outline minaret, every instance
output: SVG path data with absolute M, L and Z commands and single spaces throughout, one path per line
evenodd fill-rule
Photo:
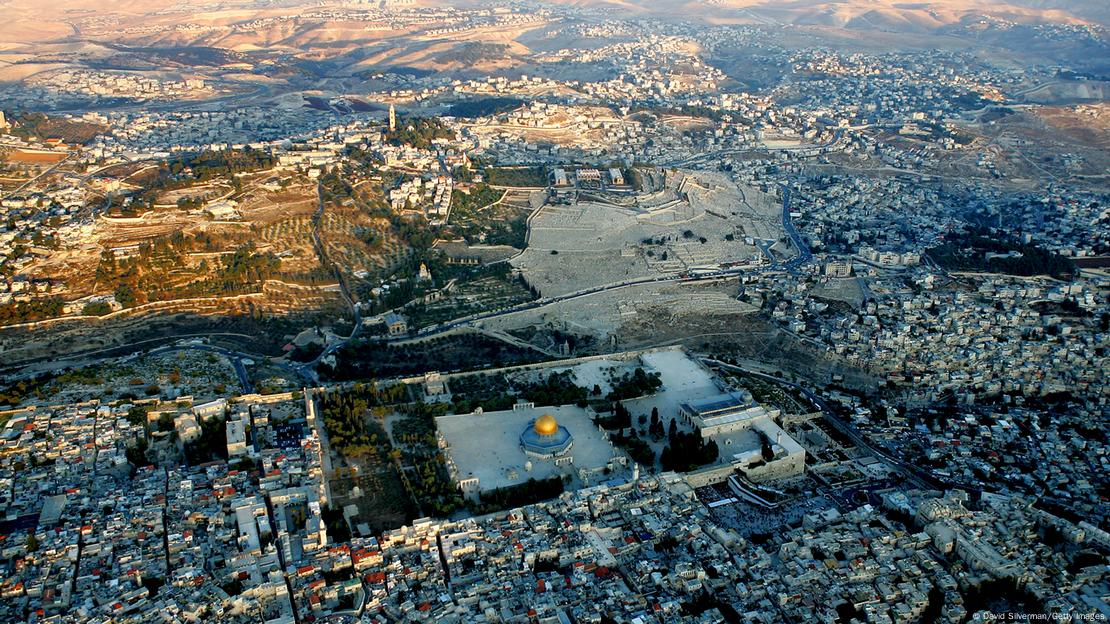
M 396 132 L 396 113 L 395 108 L 393 104 L 390 104 L 388 115 L 389 129 L 390 132 Z
M 6 130 L 9 126 L 6 120 L 4 112 L 0 109 L 0 130 Z

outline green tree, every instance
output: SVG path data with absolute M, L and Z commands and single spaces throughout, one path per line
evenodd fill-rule
M 107 303 L 102 301 L 88 302 L 83 308 L 82 313 L 88 316 L 102 316 L 111 312 L 111 306 Z

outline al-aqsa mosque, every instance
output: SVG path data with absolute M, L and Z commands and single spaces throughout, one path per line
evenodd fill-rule
M 525 454 L 535 459 L 552 459 L 566 454 L 570 449 L 573 443 L 573 437 L 567 428 L 559 424 L 556 418 L 551 413 L 546 413 L 530 423 L 520 434 L 520 445 Z

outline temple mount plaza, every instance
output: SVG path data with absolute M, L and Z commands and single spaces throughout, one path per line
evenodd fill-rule
M 530 403 L 519 403 L 510 410 L 439 416 L 436 420 L 440 446 L 447 452 L 449 469 L 466 495 L 472 496 L 480 492 L 524 483 L 533 478 L 539 480 L 556 476 L 569 477 L 570 489 L 598 484 L 625 470 L 629 460 L 613 448 L 606 433 L 593 422 L 591 409 L 574 406 L 553 406 L 537 407 Z

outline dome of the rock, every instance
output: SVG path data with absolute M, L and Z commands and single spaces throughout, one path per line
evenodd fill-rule
M 545 414 L 534 421 L 534 429 L 536 433 L 542 436 L 548 436 L 553 435 L 558 432 L 559 427 L 555 417 L 549 414 Z

